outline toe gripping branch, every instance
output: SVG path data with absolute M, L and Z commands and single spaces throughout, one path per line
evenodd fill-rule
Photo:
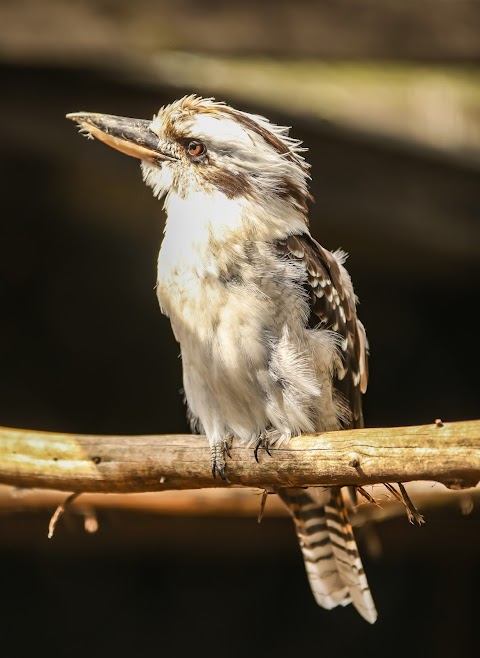
M 215 479 L 217 472 L 223 481 L 228 481 L 225 474 L 226 464 L 226 455 L 232 460 L 232 456 L 230 451 L 232 439 L 231 436 L 215 444 L 211 448 L 211 454 L 212 474 Z M 267 454 L 271 457 L 270 447 L 271 443 L 264 433 L 262 433 L 255 443 L 253 451 L 256 462 L 259 463 L 258 452 L 260 448 L 264 449 Z
M 223 481 L 227 481 L 225 474 L 226 462 L 225 455 L 232 459 L 232 456 L 230 452 L 231 443 L 231 439 L 224 439 L 224 440 L 216 444 L 211 447 L 211 452 L 212 474 L 215 479 L 217 471 Z
M 272 456 L 270 449 L 270 442 L 266 435 L 263 433 L 261 433 L 254 446 L 254 457 L 257 463 L 259 463 L 258 454 L 258 450 L 262 447 L 271 458 Z

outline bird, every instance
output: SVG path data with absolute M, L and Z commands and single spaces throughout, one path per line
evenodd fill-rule
M 342 250 L 329 251 L 313 238 L 308 225 L 310 168 L 303 154 L 308 150 L 288 133 L 290 128 L 273 123 L 263 116 L 242 111 L 220 101 L 191 94 L 162 107 L 151 121 L 83 111 L 66 115 L 79 125 L 81 132 L 141 161 L 143 180 L 164 203 L 166 222 L 158 258 L 156 291 L 161 310 L 168 317 L 181 352 L 184 392 L 192 430 L 206 435 L 210 446 L 212 474 L 226 479 L 232 441 L 241 441 L 252 447 L 257 462 L 259 449 L 274 455 L 274 449 L 295 435 L 363 426 L 362 401 L 368 382 L 368 344 L 364 327 L 357 316 L 357 299 L 345 265 L 346 255 Z M 286 488 L 276 491 L 293 518 L 313 595 L 320 606 L 327 609 L 352 604 L 364 619 L 373 624 L 378 617 L 349 519 L 340 487 Z

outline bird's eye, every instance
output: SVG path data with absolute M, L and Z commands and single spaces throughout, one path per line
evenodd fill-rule
M 206 147 L 202 142 L 196 141 L 190 141 L 188 144 L 187 149 L 188 153 L 193 156 L 198 156 L 203 155 L 206 151 Z

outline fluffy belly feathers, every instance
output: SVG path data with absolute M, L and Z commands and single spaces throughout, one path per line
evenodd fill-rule
M 268 277 L 256 275 L 255 259 L 250 258 L 248 267 L 241 269 L 242 276 L 205 270 L 202 274 L 176 270 L 173 276 L 159 265 L 158 297 L 163 310 L 170 318 L 174 333 L 181 346 L 185 393 L 191 414 L 205 432 L 212 445 L 229 435 L 247 441 L 255 441 L 261 432 L 268 432 L 272 443 L 302 432 L 338 428 L 338 410 L 332 395 L 331 379 L 336 357 L 335 337 L 330 331 L 305 329 L 305 302 L 296 271 L 282 262 L 272 262 Z M 230 273 L 239 271 L 236 263 L 229 268 Z

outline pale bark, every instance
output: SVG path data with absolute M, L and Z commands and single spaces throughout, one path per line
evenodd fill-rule
M 480 421 L 465 421 L 456 423 L 437 423 L 423 426 L 351 430 L 296 437 L 272 452 L 272 458 L 260 450 L 260 464 L 254 462 L 252 449 L 235 441 L 232 450 L 232 459 L 227 459 L 228 482 L 212 478 L 210 466 L 210 451 L 205 437 L 185 435 L 111 436 L 96 436 L 41 432 L 6 428 L 0 429 L 0 483 L 23 487 L 36 487 L 78 492 L 121 493 L 236 486 L 264 489 L 274 489 L 287 486 L 346 485 L 366 485 L 384 482 L 406 482 L 418 480 L 438 481 L 452 488 L 474 487 L 480 480 Z

